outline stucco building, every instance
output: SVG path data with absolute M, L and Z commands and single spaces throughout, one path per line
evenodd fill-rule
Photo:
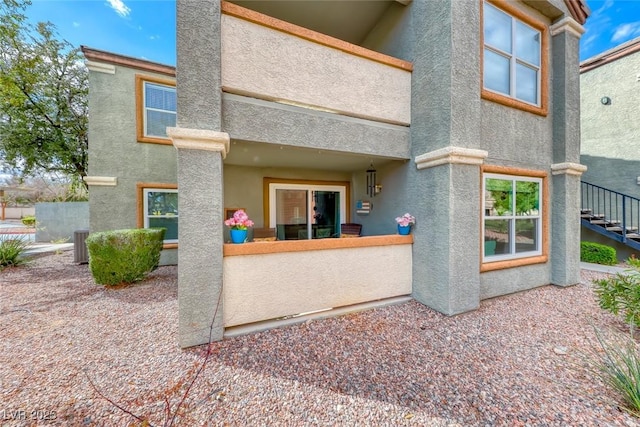
M 583 61 L 580 65 L 581 95 L 581 162 L 589 167 L 582 180 L 640 198 L 640 161 L 638 157 L 640 146 L 640 106 L 638 102 L 640 98 L 640 37 Z
M 640 69 L 640 38 L 636 38 L 584 61 L 580 65 L 581 95 L 581 163 L 589 167 L 583 176 L 582 194 L 583 206 L 603 218 L 583 218 L 582 240 L 606 244 L 616 249 L 619 261 L 640 253 L 640 160 L 637 153 L 640 146 Z
M 548 284 L 569 285 L 579 282 L 579 181 L 584 168 L 580 163 L 578 43 L 588 11 L 582 1 L 478 1 L 240 2 L 177 0 L 177 80 L 174 68 L 84 48 L 90 73 L 89 175 L 92 231 L 159 224 L 172 228 L 162 260 L 179 264 L 180 345 L 190 346 L 216 339 L 248 325 L 269 327 L 303 313 L 346 307 L 350 309 L 413 299 L 449 315 L 476 309 L 483 299 Z M 244 208 L 258 227 L 275 228 L 279 241 L 226 245 L 224 219 L 233 208 Z M 407 212 L 417 217 L 411 236 L 397 236 L 394 218 Z M 362 238 L 339 239 L 339 223 L 362 223 Z

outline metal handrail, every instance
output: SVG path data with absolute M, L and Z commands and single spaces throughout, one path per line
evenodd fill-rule
M 604 226 L 620 226 L 621 242 L 627 243 L 627 235 L 631 233 L 638 234 L 640 227 L 640 199 L 632 196 L 583 181 L 581 181 L 581 210 L 590 210 L 592 217 L 600 218 L 605 221 Z

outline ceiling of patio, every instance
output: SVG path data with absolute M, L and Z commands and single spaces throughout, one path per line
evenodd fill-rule
M 394 161 L 403 161 L 369 155 L 359 155 L 348 153 L 297 147 L 274 144 L 270 144 L 233 140 L 231 143 L 230 150 L 224 161 L 225 164 L 238 165 L 265 168 L 296 168 L 350 172 L 357 171 L 365 171 L 373 163 L 376 168 Z
M 328 35 L 358 45 L 362 43 L 389 7 L 396 0 L 343 0 L 339 1 L 331 0 L 310 0 L 280 1 L 258 0 L 231 0 L 231 2 L 252 10 Z

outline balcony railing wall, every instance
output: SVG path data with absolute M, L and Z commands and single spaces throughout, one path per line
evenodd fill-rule
M 404 125 L 410 125 L 411 83 L 411 63 L 394 58 L 251 11 L 226 2 L 223 4 L 222 29 L 222 83 L 224 91 L 256 98 L 388 123 Z

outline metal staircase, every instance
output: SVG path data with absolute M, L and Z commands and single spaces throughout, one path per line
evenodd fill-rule
M 585 182 L 581 180 L 581 222 L 584 227 L 615 240 L 640 251 L 640 199 Z

